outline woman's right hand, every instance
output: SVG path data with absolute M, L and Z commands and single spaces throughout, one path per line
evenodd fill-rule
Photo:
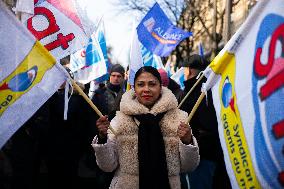
M 107 131 L 109 127 L 110 123 L 108 120 L 108 117 L 107 116 L 103 116 L 99 118 L 96 122 L 96 126 L 98 129 L 100 139 L 101 138 L 106 138 L 107 134 Z

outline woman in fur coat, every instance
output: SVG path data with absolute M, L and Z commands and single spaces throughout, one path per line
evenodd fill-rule
M 159 72 L 154 67 L 144 66 L 136 72 L 134 80 L 134 88 L 123 95 L 120 106 L 120 111 L 118 111 L 115 118 L 109 123 L 106 116 L 101 117 L 96 123 L 99 133 L 94 139 L 92 143 L 95 153 L 98 166 L 104 171 L 109 172 L 115 171 L 115 175 L 111 183 L 110 188 L 115 189 L 180 189 L 181 186 L 179 174 L 183 172 L 193 171 L 197 166 L 199 162 L 199 149 L 196 140 L 192 134 L 191 129 L 185 122 L 187 118 L 187 113 L 182 111 L 177 108 L 177 100 L 170 90 L 161 86 L 161 80 Z M 110 132 L 109 125 L 115 130 L 115 134 Z

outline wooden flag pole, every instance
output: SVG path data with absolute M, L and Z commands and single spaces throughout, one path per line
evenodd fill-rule
M 186 123 L 188 124 L 191 120 L 194 114 L 199 106 L 205 95 L 205 92 L 202 92 L 195 104 L 190 113 Z
M 191 93 L 195 88 L 200 81 L 201 81 L 204 76 L 204 75 L 203 73 L 191 88 L 190 90 L 182 100 L 178 106 L 179 109 L 181 106 L 185 101 Z
M 91 100 L 83 91 L 76 83 L 73 79 L 70 78 L 73 86 L 74 86 L 81 96 L 83 96 L 83 97 L 88 103 L 95 111 L 99 116 L 99 117 L 103 117 L 103 115 L 99 110 L 94 104 Z M 114 129 L 110 126 L 109 127 L 109 128 L 114 135 L 116 135 L 116 133 Z

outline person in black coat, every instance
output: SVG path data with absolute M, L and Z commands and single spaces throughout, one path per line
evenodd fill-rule
M 65 95 L 64 88 L 60 88 L 49 100 L 50 108 L 49 128 L 48 132 L 47 163 L 49 182 L 49 188 L 80 188 L 78 185 L 79 181 L 78 172 L 80 159 L 90 146 L 91 137 L 97 132 L 94 129 L 96 114 L 82 96 L 78 92 L 74 91 L 70 98 L 68 106 L 67 120 L 64 120 L 64 104 L 65 100 L 64 93 Z
M 108 119 L 111 120 L 119 109 L 120 102 L 122 96 L 125 91 L 123 86 L 124 82 L 124 78 L 125 70 L 120 64 L 116 64 L 111 67 L 109 81 L 105 87 L 102 86 L 97 89 L 92 99 L 93 102 L 104 115 L 108 115 Z
M 45 183 L 42 178 L 41 170 L 40 170 L 43 164 L 46 157 L 46 138 L 48 125 L 49 111 L 49 105 L 47 101 L 46 103 L 41 106 L 31 118 L 16 131 L 6 144 L 4 148 L 8 158 L 11 166 L 12 172 L 10 185 L 11 189 L 16 189 L 20 188 L 25 189 L 32 189 L 41 188 Z
M 190 123 L 194 136 L 196 136 L 199 145 L 200 151 L 200 156 L 201 160 L 199 165 L 195 171 L 189 174 L 190 188 L 193 189 L 227 188 L 231 188 L 228 176 L 226 172 L 223 153 L 220 142 L 219 137 L 218 130 L 218 126 L 215 109 L 213 105 L 213 102 L 211 90 L 207 91 L 207 97 L 203 99 L 197 110 L 194 115 Z M 197 76 L 200 72 L 206 68 L 207 64 L 206 60 L 196 54 L 191 56 L 186 60 L 184 61 L 182 65 L 185 69 L 185 79 L 184 84 L 185 86 L 183 98 L 185 96 L 197 80 Z M 189 113 L 190 113 L 201 93 L 202 83 L 206 83 L 206 78 L 203 78 L 182 105 L 181 109 Z

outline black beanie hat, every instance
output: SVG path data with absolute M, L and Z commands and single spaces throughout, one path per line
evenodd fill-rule
M 111 67 L 110 74 L 113 72 L 117 72 L 123 75 L 124 75 L 125 71 L 125 69 L 119 64 L 115 64 Z
M 207 60 L 202 57 L 201 56 L 197 54 L 194 54 L 184 60 L 181 65 L 183 67 L 188 67 L 192 69 L 203 70 L 208 66 L 208 64 Z

